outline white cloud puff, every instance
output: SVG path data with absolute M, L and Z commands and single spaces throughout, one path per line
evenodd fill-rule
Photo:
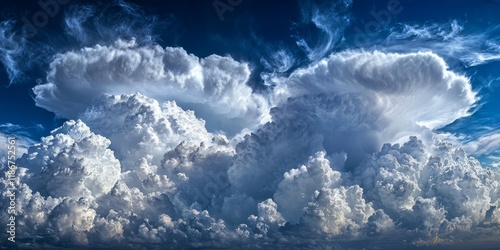
M 328 93 L 342 94 L 347 93 L 353 93 L 359 96 L 375 98 L 377 101 L 374 106 L 383 110 L 384 116 L 388 118 L 390 122 L 384 136 L 386 143 L 412 134 L 411 133 L 401 134 L 397 139 L 398 133 L 406 132 L 416 132 L 415 124 L 425 126 L 431 129 L 439 128 L 467 115 L 468 111 L 477 99 L 467 78 L 448 70 L 444 61 L 438 56 L 429 52 L 403 54 L 375 52 L 347 51 L 334 54 L 308 67 L 296 70 L 288 79 L 275 79 L 278 85 L 275 91 L 275 102 L 282 102 L 284 98 L 309 94 Z
M 464 150 L 460 148 L 455 148 L 450 144 L 436 139 L 433 148 L 427 148 L 416 137 L 412 137 L 402 147 L 398 144 L 392 145 L 386 144 L 379 153 L 374 154 L 371 160 L 356 170 L 355 178 L 365 190 L 366 198 L 374 203 L 374 207 L 382 209 L 403 227 L 409 229 L 443 234 L 458 230 L 468 230 L 492 219 L 489 215 L 498 208 L 499 196 L 498 189 L 499 185 L 494 173 L 490 170 L 481 167 L 478 161 L 466 155 Z
M 85 197 L 98 197 L 109 192 L 119 178 L 120 168 L 120 163 L 109 148 L 110 141 L 104 137 L 92 133 L 88 127 L 80 120 L 76 121 L 71 120 L 65 123 L 59 128 L 52 131 L 50 136 L 43 137 L 41 143 L 37 144 L 30 148 L 20 161 L 19 165 L 22 167 L 27 167 L 33 172 L 32 176 L 28 181 L 31 186 L 35 186 L 41 193 L 55 197 L 70 197 L 74 198 Z
M 140 92 L 161 101 L 174 100 L 181 106 L 195 110 L 199 116 L 207 120 L 209 128 L 213 130 L 224 130 L 230 133 L 236 133 L 243 128 L 256 126 L 266 118 L 267 102 L 262 96 L 252 93 L 252 89 L 246 85 L 250 75 L 248 64 L 238 62 L 231 58 L 214 55 L 204 58 L 200 58 L 188 53 L 183 49 L 169 47 L 163 48 L 157 45 L 145 46 L 139 46 L 134 40 L 128 41 L 119 40 L 113 44 L 108 46 L 99 45 L 57 55 L 51 64 L 46 83 L 33 88 L 36 104 L 63 117 L 70 118 L 75 118 L 86 109 L 93 100 L 103 94 L 129 94 Z
M 253 224 L 257 228 L 260 233 L 265 234 L 275 231 L 280 227 L 285 225 L 286 221 L 277 209 L 277 205 L 272 199 L 268 199 L 263 201 L 258 204 L 258 216 L 252 215 L 248 218 L 251 225 Z
M 111 140 L 111 148 L 120 160 L 124 169 L 134 169 L 137 160 L 144 157 L 158 166 L 165 153 L 183 141 L 194 142 L 209 142 L 212 137 L 205 127 L 205 121 L 197 118 L 193 111 L 186 111 L 181 108 L 173 101 L 168 101 L 160 105 L 158 101 L 138 93 L 111 96 L 106 95 L 96 99 L 80 117 L 93 131 L 106 137 Z
M 305 210 L 305 215 L 303 219 L 304 223 L 312 228 L 316 228 L 326 233 L 333 235 L 357 235 L 359 230 L 366 225 L 371 215 L 375 213 L 370 203 L 368 205 L 363 197 L 363 189 L 358 186 L 349 186 L 351 187 L 327 188 L 315 191 L 314 198 L 309 204 Z
M 229 177 L 234 186 L 238 190 L 246 193 L 257 199 L 269 198 L 275 191 L 285 172 L 306 162 L 309 156 L 319 151 L 324 151 L 328 154 L 338 154 L 337 158 L 346 157 L 335 169 L 352 169 L 374 152 L 383 144 L 381 132 L 389 124 L 382 111 L 377 105 L 377 99 L 368 97 L 362 98 L 352 94 L 337 95 L 331 94 L 313 94 L 308 95 L 290 98 L 280 106 L 271 110 L 273 121 L 265 125 L 247 137 L 236 148 L 237 155 L 234 163 L 228 171 Z
M 302 166 L 298 169 L 292 169 L 284 174 L 284 178 L 278 186 L 278 190 L 274 195 L 274 199 L 280 208 L 279 210 L 286 220 L 292 222 L 298 222 L 302 216 L 303 210 L 312 197 L 315 191 L 320 190 L 323 188 L 331 188 L 341 186 L 341 173 L 337 171 L 332 170 L 330 163 L 325 157 L 325 152 L 318 152 L 315 156 L 310 158 L 307 164 Z
M 228 195 L 230 184 L 227 174 L 227 170 L 231 164 L 235 152 L 224 137 L 214 137 L 214 143 L 197 145 L 190 143 L 181 143 L 174 149 L 166 153 L 161 165 L 161 170 L 165 172 L 176 184 L 177 190 L 176 199 L 179 206 L 189 206 L 196 202 L 203 209 L 210 205 L 216 205 L 213 203 L 222 203 L 225 196 Z M 216 206 L 220 207 L 220 204 Z

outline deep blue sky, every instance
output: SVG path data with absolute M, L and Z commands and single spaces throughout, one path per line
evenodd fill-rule
M 18 186 L 16 203 L 24 206 L 16 224 L 22 244 L 64 247 L 157 247 L 232 248 L 248 243 L 265 248 L 295 246 L 390 248 L 412 249 L 421 246 L 445 248 L 482 248 L 498 246 L 499 223 L 500 117 L 500 0 L 181 0 L 145 1 L 133 0 L 95 1 L 69 0 L 39 27 L 35 36 L 26 37 L 25 22 L 43 11 L 36 1 L 0 1 L 0 137 L 16 134 L 22 151 L 31 146 L 30 153 L 20 156 L 15 165 L 28 168 L 16 183 L 0 179 L 0 187 Z M 239 2 L 221 16 L 213 3 Z M 77 122 L 61 118 L 35 104 L 33 87 L 39 95 L 35 102 Z M 1 155 L 13 154 L 0 148 L 0 170 L 12 165 Z M 416 124 L 425 124 L 438 130 L 432 132 Z M 3 212 L 12 203 L 0 201 Z M 180 48 L 163 50 L 151 45 Z M 50 134 L 40 144 L 31 145 Z M 463 111 L 472 106 L 467 117 Z M 169 101 L 162 107 L 156 102 Z

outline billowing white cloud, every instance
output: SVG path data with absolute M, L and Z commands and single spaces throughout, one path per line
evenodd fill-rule
M 110 141 L 104 137 L 92 133 L 88 127 L 80 120 L 76 121 L 71 120 L 63 124 L 63 126 L 52 131 L 50 136 L 43 137 L 41 143 L 37 144 L 30 148 L 20 161 L 19 165 L 22 167 L 27 167 L 33 172 L 33 176 L 27 180 L 31 187 L 36 187 L 40 193 L 54 197 L 70 197 L 74 198 L 85 197 L 98 197 L 109 192 L 119 178 L 120 168 L 120 163 L 114 156 L 113 152 L 109 149 Z
M 421 135 L 427 142 L 431 129 L 439 128 L 467 115 L 469 110 L 477 99 L 467 78 L 449 71 L 443 60 L 433 53 L 387 54 L 380 52 L 365 52 L 354 51 L 335 54 L 309 67 L 296 70 L 290 77 L 273 79 L 277 85 L 274 91 L 274 102 L 277 107 L 271 110 L 272 122 L 265 125 L 248 137 L 236 149 L 238 153 L 234 164 L 229 171 L 229 176 L 237 189 L 251 193 L 253 197 L 267 197 L 274 192 L 281 176 L 290 169 L 303 162 L 312 154 L 320 150 L 325 150 L 327 154 L 346 153 L 347 158 L 346 167 L 350 169 L 354 168 L 369 154 L 374 152 L 386 142 L 399 142 L 411 135 Z M 252 181 L 255 177 L 259 182 Z
M 209 142 L 212 138 L 211 134 L 205 129 L 205 121 L 198 119 L 193 111 L 185 111 L 172 100 L 161 104 L 156 100 L 137 93 L 129 95 L 103 96 L 95 100 L 80 117 L 93 131 L 106 137 L 111 140 L 111 148 L 120 159 L 124 169 L 133 169 L 137 160 L 144 157 L 155 164 L 159 165 L 165 153 L 183 141 L 194 142 Z
M 278 84 L 274 93 L 276 107 L 271 110 L 272 122 L 266 124 L 248 136 L 236 148 L 237 153 L 233 164 L 227 172 L 235 190 L 245 193 L 257 200 L 268 199 L 277 191 L 286 173 L 306 162 L 309 156 L 318 151 L 324 151 L 329 155 L 335 155 L 337 159 L 345 157 L 344 161 L 340 160 L 333 168 L 337 170 L 353 170 L 386 142 L 399 142 L 414 134 L 422 136 L 428 146 L 432 144 L 432 133 L 429 129 L 439 128 L 465 115 L 477 99 L 467 78 L 448 71 L 446 65 L 442 59 L 432 53 L 386 54 L 379 52 L 343 52 L 329 57 L 307 68 L 296 70 L 289 78 L 273 79 Z M 285 218 L 296 221 L 300 208 L 290 209 L 290 213 L 283 211 Z M 275 199 L 278 204 L 282 203 L 279 196 Z M 294 187 L 299 189 L 297 182 Z
M 329 188 L 314 191 L 314 198 L 305 210 L 305 215 L 303 218 L 304 223 L 312 228 L 317 228 L 326 233 L 333 235 L 358 235 L 361 228 L 365 227 L 369 220 L 370 216 L 374 214 L 374 210 L 370 204 L 367 204 L 363 196 L 363 189 L 358 186 L 349 186 L 351 187 Z
M 249 216 L 248 221 L 249 219 L 249 224 L 254 226 L 260 234 L 266 235 L 268 233 L 277 232 L 278 228 L 284 226 L 286 221 L 277 209 L 277 205 L 272 199 L 268 199 L 263 201 L 258 204 L 258 216 L 253 215 Z
M 365 197 L 373 202 L 375 207 L 382 209 L 392 218 L 397 218 L 402 227 L 432 233 L 447 233 L 457 230 L 466 231 L 492 219 L 491 214 L 497 209 L 500 196 L 498 189 L 499 185 L 494 173 L 490 170 L 481 167 L 476 159 L 468 157 L 463 149 L 454 147 L 450 144 L 437 139 L 432 148 L 427 148 L 416 137 L 412 137 L 403 146 L 386 144 L 379 153 L 373 155 L 371 160 L 356 170 L 355 178 L 365 190 Z
M 265 125 L 245 138 L 245 140 L 236 147 L 237 154 L 234 163 L 228 171 L 229 177 L 237 190 L 250 194 L 252 197 L 261 199 L 270 197 L 275 191 L 284 173 L 304 162 L 315 152 L 324 150 L 328 154 L 337 154 L 337 158 L 346 157 L 345 162 L 341 162 L 334 168 L 351 170 L 355 168 L 372 153 L 382 146 L 387 136 L 393 137 L 397 134 L 389 134 L 391 127 L 391 118 L 387 117 L 384 109 L 385 105 L 380 106 L 379 99 L 368 96 L 362 98 L 354 94 L 337 95 L 333 94 L 310 94 L 289 99 L 278 107 L 272 110 L 273 121 Z M 408 124 L 402 134 L 410 133 L 429 134 L 429 130 L 420 127 L 410 121 L 393 121 L 399 122 L 402 130 L 402 124 Z
M 31 238 L 42 235 L 48 244 L 79 247 L 112 246 L 126 248 L 141 246 L 160 246 L 206 248 L 245 246 L 260 248 L 301 244 L 321 245 L 317 238 L 355 240 L 399 234 L 408 242 L 421 245 L 438 236 L 453 244 L 455 233 L 475 235 L 477 229 L 488 235 L 499 235 L 498 226 L 500 222 L 499 184 L 495 172 L 483 168 L 462 149 L 445 142 L 431 131 L 464 116 L 477 99 L 467 79 L 448 70 L 443 60 L 433 53 L 387 54 L 376 52 L 352 51 L 335 54 L 306 68 L 296 70 L 288 77 L 267 79 L 277 84 L 270 96 L 274 106 L 269 112 L 273 120 L 249 132 L 238 144 L 213 130 L 202 119 L 227 121 L 226 126 L 243 124 L 238 130 L 260 124 L 267 108 L 265 98 L 252 92 L 246 84 L 249 74 L 248 66 L 228 57 L 212 56 L 200 59 L 179 48 L 142 47 L 132 42 L 120 41 L 111 46 L 98 46 L 58 55 L 52 64 L 47 83 L 35 87 L 37 104 L 61 115 L 81 119 L 69 121 L 31 148 L 19 162 L 18 186 L 18 222 L 22 237 Z M 0 188 L 5 188 L 9 182 L 1 177 Z M 5 199 L 1 199 L 0 209 L 9 206 Z M 220 126 L 222 132 L 231 133 Z
M 196 145 L 185 141 L 166 153 L 160 165 L 156 165 L 144 157 L 138 159 L 134 168 L 117 173 L 110 172 L 120 168 L 115 158 L 105 159 L 112 152 L 107 148 L 111 142 L 100 135 L 96 135 L 81 121 L 70 121 L 52 132 L 51 136 L 42 139 L 42 143 L 31 148 L 20 162 L 20 166 L 27 166 L 31 169 L 21 168 L 18 175 L 18 225 L 24 237 L 44 234 L 55 244 L 66 244 L 70 246 L 93 246 L 97 244 L 112 244 L 123 247 L 131 247 L 135 244 L 168 244 L 174 246 L 230 246 L 246 243 L 256 247 L 265 245 L 274 238 L 286 238 L 293 234 L 290 244 L 306 241 L 313 235 L 331 237 L 342 236 L 348 239 L 413 232 L 432 237 L 439 235 L 449 243 L 454 241 L 448 235 L 475 231 L 478 226 L 490 230 L 488 234 L 496 234 L 494 227 L 500 222 L 498 181 L 491 170 L 483 169 L 475 159 L 467 157 L 463 149 L 455 148 L 435 137 L 433 147 L 427 147 L 414 136 L 402 146 L 387 144 L 353 171 L 348 171 L 342 167 L 346 159 L 344 154 L 328 155 L 323 151 L 313 154 L 300 165 L 290 164 L 295 167 L 285 172 L 278 180 L 277 189 L 266 199 L 253 198 L 251 190 L 238 190 L 226 173 L 233 163 L 234 149 L 223 136 L 215 136 L 211 142 Z M 80 165 L 85 169 L 98 169 L 103 178 L 79 174 Z M 7 206 L 6 199 L 1 199 L 0 208 Z M 8 184 L 3 177 L 0 185 L 5 188 Z M 427 240 L 416 238 L 414 244 L 419 244 Z M 64 179 L 59 177 L 65 174 L 72 178 Z M 54 181 L 59 184 L 52 189 Z M 256 184 L 260 179 L 252 179 Z
M 302 216 L 303 210 L 311 199 L 315 191 L 320 190 L 323 188 L 333 188 L 341 185 L 341 173 L 337 171 L 332 170 L 330 163 L 325 157 L 325 152 L 319 152 L 314 158 L 310 158 L 307 164 L 302 166 L 298 169 L 292 169 L 284 174 L 284 178 L 278 186 L 278 190 L 274 195 L 274 199 L 279 206 L 281 213 L 287 221 L 294 222 L 298 222 Z
M 37 105 L 66 118 L 75 118 L 84 111 L 92 101 L 103 94 L 129 94 L 140 92 L 159 101 L 174 100 L 182 107 L 194 110 L 198 116 L 206 120 L 210 130 L 221 130 L 234 134 L 247 127 L 254 127 L 266 118 L 268 102 L 260 95 L 252 93 L 252 89 L 246 84 L 251 73 L 247 64 L 238 62 L 231 58 L 214 55 L 204 58 L 200 58 L 188 53 L 183 49 L 170 47 L 163 48 L 158 45 L 140 46 L 134 40 L 128 41 L 118 40 L 114 44 L 107 46 L 98 45 L 57 55 L 51 64 L 46 83 L 34 87 L 35 101 Z
M 438 56 L 429 52 L 403 54 L 375 52 L 346 51 L 332 55 L 309 67 L 297 70 L 289 78 L 276 80 L 279 84 L 275 91 L 275 102 L 282 102 L 283 98 L 308 94 L 331 93 L 339 94 L 352 93 L 364 97 L 376 98 L 376 107 L 382 109 L 385 117 L 390 118 L 388 133 L 393 135 L 412 128 L 416 124 L 433 129 L 439 128 L 467 115 L 468 111 L 477 99 L 467 78 L 448 70 L 445 61 Z M 391 142 L 394 136 L 386 135 L 384 139 Z
M 213 137 L 213 143 L 207 144 L 202 143 L 198 145 L 187 143 L 181 143 L 174 149 L 166 153 L 162 162 L 161 168 L 169 178 L 173 179 L 179 192 L 176 198 L 184 206 L 189 206 L 196 202 L 203 210 L 211 205 L 220 207 L 224 199 L 229 193 L 230 183 L 227 174 L 227 170 L 233 161 L 234 151 L 226 139 L 222 136 Z

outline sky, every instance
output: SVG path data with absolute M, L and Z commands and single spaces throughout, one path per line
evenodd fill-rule
M 213 248 L 456 249 L 494 249 L 500 237 L 500 113 L 500 71 L 500 0 L 419 1 L 415 0 L 255 1 L 243 0 L 109 1 L 43 0 L 38 2 L 0 1 L 0 136 L 4 142 L 0 151 L 2 199 L 0 203 L 2 224 L 10 223 L 8 187 L 15 187 L 15 238 L 7 232 L 1 239 L 3 248 L 17 247 L 134 249 L 177 248 Z M 16 137 L 15 181 L 9 180 L 9 142 L 11 136 Z

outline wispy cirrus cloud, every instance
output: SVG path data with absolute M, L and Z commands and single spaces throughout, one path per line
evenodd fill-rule
M 17 33 L 14 27 L 15 23 L 14 19 L 0 22 L 0 61 L 5 69 L 8 75 L 10 81 L 9 85 L 17 82 L 22 79 L 25 73 L 23 69 L 23 64 L 28 63 L 21 60 L 21 57 L 27 53 L 26 47 L 26 39 L 18 31 Z
M 92 45 L 96 43 L 109 43 L 119 38 L 127 39 L 136 38 L 138 42 L 147 44 L 158 40 L 158 34 L 160 30 L 167 32 L 163 28 L 170 27 L 175 20 L 173 16 L 169 16 L 160 20 L 157 16 L 145 13 L 141 7 L 135 4 L 120 0 L 107 3 L 83 4 L 72 4 L 64 14 L 64 27 L 66 34 L 81 46 Z
M 350 8 L 352 4 L 352 0 L 343 0 L 341 1 L 335 1 L 319 3 L 304 1 L 299 2 L 304 6 L 301 7 L 302 21 L 293 25 L 291 29 L 295 32 L 292 36 L 296 38 L 296 43 L 306 54 L 310 61 L 316 61 L 331 53 L 336 45 L 342 41 L 345 29 L 350 23 L 351 18 L 350 13 Z
M 452 20 L 446 23 L 438 23 L 410 24 L 400 23 L 390 28 L 388 35 L 382 43 L 384 48 L 388 50 L 399 51 L 416 51 L 429 50 L 442 56 L 458 60 L 462 62 L 467 66 L 475 66 L 499 60 L 500 58 L 500 40 L 497 38 L 500 31 L 500 26 L 492 26 L 479 32 L 477 30 L 465 29 L 464 23 L 457 20 Z

